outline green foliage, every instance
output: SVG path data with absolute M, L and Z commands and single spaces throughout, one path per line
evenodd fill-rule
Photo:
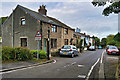
M 116 41 L 112 40 L 107 43 L 109 45 L 115 45 L 116 43 Z
M 84 39 L 84 46 L 85 48 L 87 44 L 85 38 Z
M 2 50 L 2 59 L 3 61 L 10 60 L 16 60 L 20 61 L 31 60 L 32 58 L 32 54 L 31 54 L 29 49 L 20 47 L 15 48 L 7 47 L 3 47 Z
M 76 43 L 76 47 L 79 48 L 79 42 L 77 38 Z
M 15 48 L 7 47 L 3 47 L 2 50 L 2 59 L 3 61 L 8 60 L 14 60 L 15 58 Z
M 83 40 L 82 38 L 79 43 L 80 52 L 82 52 L 83 48 L 82 46 Z
M 106 47 L 107 43 L 107 38 L 102 38 L 100 45 L 104 48 Z
M 0 20 L 0 24 L 3 24 L 8 17 L 1 17 Z
M 47 53 L 45 51 L 41 50 L 39 50 L 39 58 L 44 59 L 48 58 L 47 57 Z M 36 58 L 37 58 L 37 50 L 32 50 L 30 51 L 33 57 Z
M 32 54 L 31 54 L 29 49 L 21 47 L 16 47 L 18 48 L 15 48 L 16 59 L 19 61 L 31 60 L 32 58 Z
M 119 32 L 114 36 L 114 40 L 120 42 L 120 33 Z
M 97 37 L 95 37 L 95 45 L 98 46 L 100 45 L 100 39 Z
M 108 0 L 104 1 L 99 1 L 93 0 L 92 4 L 95 6 L 105 6 L 107 2 L 108 2 L 112 3 L 108 6 L 107 4 L 107 7 L 104 9 L 102 14 L 106 16 L 110 16 L 108 15 L 112 13 L 118 14 L 120 12 L 119 7 L 120 9 L 120 1 L 117 2 Z

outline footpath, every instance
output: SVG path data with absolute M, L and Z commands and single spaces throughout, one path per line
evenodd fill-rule
M 104 56 L 103 60 L 104 60 L 103 64 L 104 62 L 104 78 L 107 80 L 116 80 L 116 75 L 118 62 L 119 58 L 118 55 L 109 55 L 105 53 Z
M 55 62 L 55 60 L 53 59 L 45 61 L 42 62 L 38 61 L 31 61 L 33 60 L 29 61 L 20 61 L 9 63 L 3 63 L 1 67 L 0 68 L 0 73 L 3 72 L 12 71 L 13 70 L 25 68 L 29 67 L 36 66 L 49 63 Z

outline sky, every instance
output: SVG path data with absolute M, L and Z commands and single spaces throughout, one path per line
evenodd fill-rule
M 75 29 L 78 27 L 79 28 L 80 28 L 82 33 L 86 33 L 88 35 L 93 36 L 93 35 L 98 37 L 101 38 L 108 36 L 110 34 L 115 34 L 113 35 L 117 34 L 118 30 L 118 15 L 116 14 L 111 14 L 108 16 L 103 16 L 102 13 L 103 9 L 104 11 L 105 6 L 103 7 L 104 6 L 98 7 L 94 7 L 91 2 L 2 2 L 2 4 L 0 12 L 3 12 L 0 14 L 0 18 L 1 17 L 9 16 L 12 12 L 13 8 L 14 10 L 18 4 L 22 6 L 26 7 L 37 12 L 38 12 L 39 6 L 43 4 L 46 5 L 47 12 L 47 16 L 50 16 L 55 18 L 61 21 L 71 27 Z

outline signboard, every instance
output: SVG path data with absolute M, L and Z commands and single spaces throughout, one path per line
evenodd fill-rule
M 42 34 L 41 36 L 40 31 L 37 31 L 36 35 L 35 36 L 35 40 L 41 40 Z

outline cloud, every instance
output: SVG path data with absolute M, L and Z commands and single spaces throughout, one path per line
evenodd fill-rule
M 40 5 L 45 4 L 47 9 L 47 12 L 48 16 L 54 17 L 55 18 L 63 22 L 73 28 L 79 27 L 80 28 L 82 32 L 86 32 L 86 33 L 91 35 L 95 35 L 102 38 L 103 37 L 107 36 L 109 34 L 116 34 L 118 31 L 118 15 L 112 14 L 110 16 L 106 17 L 102 15 L 102 10 L 103 12 L 104 7 L 94 7 L 91 2 L 16 2 L 8 3 L 4 2 L 6 3 L 2 3 L 2 11 L 5 12 L 1 15 L 0 16 L 8 16 L 17 5 L 18 4 L 22 5 L 23 6 L 33 10 L 37 12 Z

